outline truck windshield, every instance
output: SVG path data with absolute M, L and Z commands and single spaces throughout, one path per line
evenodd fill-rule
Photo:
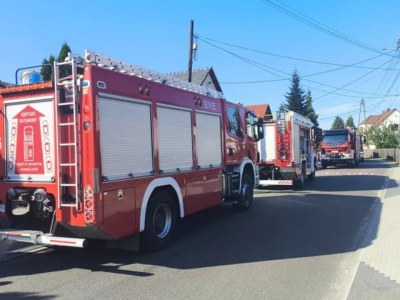
M 329 136 L 324 136 L 323 139 L 322 143 L 331 146 L 339 146 L 344 143 L 347 142 L 347 135 L 327 135 Z

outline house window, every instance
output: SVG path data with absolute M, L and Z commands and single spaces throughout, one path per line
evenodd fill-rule
M 398 131 L 399 127 L 399 125 L 397 124 L 390 124 L 389 128 L 393 131 Z

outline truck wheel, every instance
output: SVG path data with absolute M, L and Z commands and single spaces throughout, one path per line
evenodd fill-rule
M 177 209 L 173 198 L 169 192 L 165 190 L 160 190 L 151 196 L 146 212 L 145 229 L 140 235 L 140 250 L 143 252 L 151 252 L 165 248 L 170 244 L 176 232 L 177 226 Z
M 293 184 L 296 189 L 301 189 L 304 185 L 306 176 L 306 172 L 305 168 L 306 169 L 304 164 L 302 164 L 301 172 L 300 177 L 297 181 L 296 179 Z
M 232 206 L 235 210 L 240 211 L 244 211 L 248 210 L 251 206 L 253 201 L 254 186 L 252 178 L 247 172 L 243 176 L 242 181 L 241 192 L 239 196 L 238 195 L 238 199 L 237 203 L 232 204 Z
M 356 165 L 355 161 L 356 160 L 352 159 L 349 165 L 351 167 L 349 168 L 354 168 Z
M 315 178 L 315 170 L 311 172 L 312 173 L 308 175 L 307 178 L 308 180 L 313 181 Z
M 317 168 L 317 164 L 315 160 L 314 161 L 314 171 L 310 172 L 312 173 L 308 175 L 307 179 L 311 181 L 313 181 L 315 178 L 315 176 Z

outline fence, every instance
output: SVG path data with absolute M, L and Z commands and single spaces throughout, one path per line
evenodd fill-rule
M 364 157 L 367 158 L 383 158 L 387 160 L 399 163 L 400 161 L 400 149 L 364 149 Z

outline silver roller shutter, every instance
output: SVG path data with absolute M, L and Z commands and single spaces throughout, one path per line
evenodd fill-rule
M 145 103 L 135 99 L 120 97 L 103 95 L 99 98 L 100 114 L 100 139 L 101 147 L 102 175 L 108 180 L 126 179 L 131 177 L 144 176 L 152 174 L 153 170 L 152 137 L 151 124 L 151 110 L 150 103 Z
M 192 128 L 191 113 L 190 111 L 182 110 L 178 108 L 159 106 L 157 107 L 158 129 L 159 152 L 160 166 L 160 170 L 165 173 L 176 172 L 188 170 L 192 170 L 193 166 Z
M 222 163 L 222 159 L 221 130 L 220 116 L 196 112 L 196 125 L 197 143 L 197 147 L 198 165 L 202 168 L 206 168 L 220 166 Z

